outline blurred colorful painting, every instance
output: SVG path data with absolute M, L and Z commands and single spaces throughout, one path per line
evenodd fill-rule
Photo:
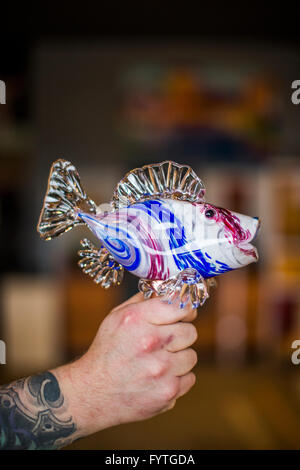
M 128 69 L 122 77 L 122 92 L 121 127 L 128 144 L 145 158 L 148 152 L 156 152 L 164 158 L 186 158 L 190 160 L 207 159 L 261 159 L 267 156 L 274 148 L 280 127 L 277 94 L 275 82 L 266 71 L 258 71 L 226 68 L 186 66 L 141 66 Z

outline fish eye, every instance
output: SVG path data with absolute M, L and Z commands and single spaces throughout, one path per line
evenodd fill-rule
M 205 216 L 208 218 L 213 218 L 215 214 L 215 211 L 212 209 L 207 209 L 205 212 Z

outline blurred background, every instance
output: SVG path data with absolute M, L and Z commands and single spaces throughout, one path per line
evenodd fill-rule
M 137 279 L 126 272 L 123 286 L 104 291 L 82 273 L 76 264 L 79 241 L 87 231 L 79 228 L 49 243 L 40 240 L 36 228 L 51 163 L 59 157 L 71 160 L 77 167 L 89 195 L 98 203 L 108 202 L 117 183 L 127 171 L 135 167 L 168 159 L 191 165 L 206 185 L 208 202 L 263 219 L 257 246 L 260 254 L 259 263 L 219 277 L 217 288 L 199 313 L 196 323 L 199 336 L 196 346 L 200 362 L 196 368 L 197 383 L 190 393 L 181 399 L 173 411 L 147 421 L 109 429 L 74 443 L 68 449 L 296 449 L 300 447 L 300 367 L 291 363 L 292 342 L 300 338 L 300 108 L 291 103 L 291 82 L 300 78 L 300 41 L 291 28 L 289 36 L 283 38 L 274 30 L 270 35 L 266 32 L 265 21 L 269 13 L 259 8 L 255 24 L 248 17 L 219 12 L 212 24 L 208 19 L 190 16 L 174 22 L 168 13 L 159 18 L 153 11 L 136 12 L 128 21 L 118 12 L 74 11 L 62 6 L 56 11 L 46 5 L 42 11 L 7 16 L 1 35 L 0 79 L 6 82 L 6 104 L 0 106 L 0 337 L 6 344 L 6 365 L 0 365 L 1 383 L 65 363 L 86 351 L 105 315 L 114 307 L 137 291 Z

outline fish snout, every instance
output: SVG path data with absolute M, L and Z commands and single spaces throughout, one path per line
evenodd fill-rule
M 254 221 L 255 219 L 256 227 L 254 233 L 254 234 L 251 240 L 254 240 L 258 235 L 260 231 L 261 224 L 261 220 L 257 217 L 253 217 Z
M 261 223 L 260 219 L 257 217 L 253 217 L 242 214 L 237 213 L 233 213 L 233 214 L 239 221 L 241 230 L 238 231 L 238 235 L 237 240 L 238 244 L 241 243 L 248 243 L 252 241 L 258 235 Z

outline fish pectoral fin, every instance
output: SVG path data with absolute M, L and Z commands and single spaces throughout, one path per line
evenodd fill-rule
M 141 279 L 139 283 L 139 290 L 143 293 L 145 298 L 149 298 L 154 294 L 160 296 L 169 303 L 179 302 L 180 308 L 183 308 L 190 303 L 193 309 L 203 305 L 209 296 L 209 290 L 212 286 L 212 283 L 207 281 L 200 275 L 196 269 L 192 268 L 188 268 L 181 271 L 178 275 L 164 281 Z
M 77 262 L 83 272 L 93 278 L 94 282 L 101 285 L 101 287 L 108 288 L 113 284 L 116 285 L 120 285 L 123 279 L 124 274 L 124 270 L 123 266 L 116 262 L 106 248 L 102 247 L 98 249 L 94 246 L 92 242 L 87 239 L 84 239 L 80 241 L 82 248 L 78 253 L 81 259 Z

